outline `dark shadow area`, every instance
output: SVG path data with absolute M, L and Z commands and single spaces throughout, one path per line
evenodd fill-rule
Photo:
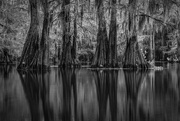
M 113 121 L 180 121 L 180 75 L 179 77 L 180 68 L 179 64 L 171 64 L 166 66 L 169 68 L 161 71 L 157 71 L 153 70 L 149 71 L 117 70 L 94 70 L 82 69 L 78 70 L 74 69 L 66 69 L 52 68 L 48 71 L 44 72 L 30 71 L 21 71 L 17 72 L 14 67 L 10 67 L 0 66 L 0 120 L 5 121 L 21 120 L 36 121 Z
M 3 79 L 8 79 L 10 74 L 12 71 L 13 67 L 10 65 L 0 65 L 0 77 L 1 75 L 5 78 Z
M 141 90 L 139 91 L 138 102 L 138 113 L 139 121 L 155 121 L 159 120 L 168 121 L 180 121 L 178 105 L 179 101 L 178 82 L 176 73 L 174 70 L 168 71 L 170 70 L 165 70 L 163 71 L 157 71 L 149 73 L 148 74 L 146 80 L 145 79 L 141 85 Z
M 23 86 L 27 101 L 29 105 L 29 107 L 31 114 L 31 120 L 34 121 L 41 121 L 40 110 L 40 103 L 42 100 L 42 106 L 43 110 L 44 118 L 45 121 L 53 121 L 53 115 L 52 108 L 49 101 L 49 94 L 50 96 L 49 87 L 49 81 L 50 81 L 49 77 L 49 73 L 47 72 L 39 72 L 31 71 L 25 72 L 19 71 L 19 75 Z
M 125 76 L 126 88 L 126 92 L 127 94 L 125 114 L 125 120 L 128 121 L 139 121 L 138 117 L 137 116 L 137 110 L 138 96 L 141 84 L 146 75 L 146 72 L 141 71 L 125 70 L 124 71 Z
M 108 101 L 109 99 L 110 113 L 111 114 L 108 114 L 112 118 L 109 120 L 114 121 L 118 120 L 117 119 L 117 87 L 118 71 L 112 71 L 103 70 L 99 71 L 93 71 L 94 75 L 95 82 L 96 86 L 97 95 L 99 110 L 99 121 L 103 121 L 107 119 L 107 110 Z
M 72 114 L 70 113 L 74 112 L 74 121 L 77 121 L 77 93 L 76 78 L 75 70 L 67 69 L 63 70 L 60 70 L 62 75 L 63 91 L 63 100 L 62 98 L 63 102 L 62 117 L 62 121 L 72 121 L 72 116 L 71 118 Z M 74 111 L 72 111 L 72 107 L 73 105 L 71 105 L 72 98 L 74 99 Z

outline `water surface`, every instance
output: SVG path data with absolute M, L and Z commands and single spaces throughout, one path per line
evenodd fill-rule
M 176 64 L 164 64 L 164 70 L 151 70 L 144 72 L 140 71 L 120 70 L 91 70 L 87 69 L 63 70 L 56 68 L 51 68 L 51 70 L 47 72 L 37 72 L 33 71 L 23 72 L 17 72 L 15 67 L 5 66 L 0 66 L 0 121 L 180 121 L 180 65 Z

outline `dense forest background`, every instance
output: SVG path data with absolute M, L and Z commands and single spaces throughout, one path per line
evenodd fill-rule
M 118 67 L 122 66 L 125 68 L 147 68 L 154 65 L 154 61 L 168 61 L 175 62 L 180 60 L 180 1 L 178 0 L 28 0 L 0 0 L 0 63 L 12 63 L 17 62 L 19 70 L 20 69 L 45 68 L 52 64 L 56 64 L 63 67 L 72 67 L 82 65 L 90 65 L 93 67 Z

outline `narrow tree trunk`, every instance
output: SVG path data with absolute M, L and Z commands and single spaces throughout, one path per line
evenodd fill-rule
M 77 64 L 76 57 L 76 48 L 77 34 L 77 18 L 75 14 L 74 25 L 74 32 L 73 39 L 72 52 L 71 51 L 72 55 L 72 58 L 74 62 L 74 64 Z M 74 12 L 76 15 L 76 8 L 74 8 Z
M 117 22 L 116 17 L 116 12 L 117 14 L 116 7 L 116 0 L 112 0 L 112 4 L 111 17 L 110 27 L 109 36 L 109 66 L 112 67 L 116 67 L 117 65 L 117 33 L 116 20 Z
M 41 69 L 45 69 L 49 67 L 49 42 L 48 40 L 49 36 L 49 32 L 48 34 L 49 30 L 49 15 L 48 8 L 49 10 L 48 0 L 44 0 L 42 4 L 43 5 L 44 15 L 43 28 L 42 32 L 42 36 L 40 44 L 40 56 L 38 57 L 40 57 L 39 61 L 40 59 L 39 64 Z
M 62 15 L 63 19 L 62 17 L 63 31 L 63 38 L 62 36 L 63 43 L 62 56 L 61 54 L 60 66 L 65 67 L 72 67 L 73 63 L 73 61 L 71 53 L 71 42 L 70 27 L 70 0 L 65 0 L 63 1 L 62 10 Z
M 22 53 L 20 62 L 18 66 L 18 69 L 24 69 L 37 68 L 38 57 L 39 53 L 39 26 L 38 13 L 37 4 L 37 0 L 29 0 L 30 5 L 31 17 L 31 22 L 28 34 L 26 40 L 25 44 L 24 45 L 23 51 Z
M 98 16 L 99 22 L 98 27 L 97 42 L 96 50 L 93 62 L 92 67 L 106 67 L 108 64 L 108 40 L 106 27 L 106 23 L 104 15 L 104 10 L 103 3 L 101 3 L 99 7 L 98 5 Z

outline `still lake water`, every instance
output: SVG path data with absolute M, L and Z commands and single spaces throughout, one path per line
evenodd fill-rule
M 17 72 L 15 67 L 0 67 L 0 121 L 180 121 L 180 64 L 164 64 L 165 69 L 156 71 L 152 70 L 147 72 L 136 72 L 125 70 L 108 71 L 83 69 L 71 70 L 61 70 L 57 68 L 53 68 L 48 72 L 41 73 L 31 72 Z

